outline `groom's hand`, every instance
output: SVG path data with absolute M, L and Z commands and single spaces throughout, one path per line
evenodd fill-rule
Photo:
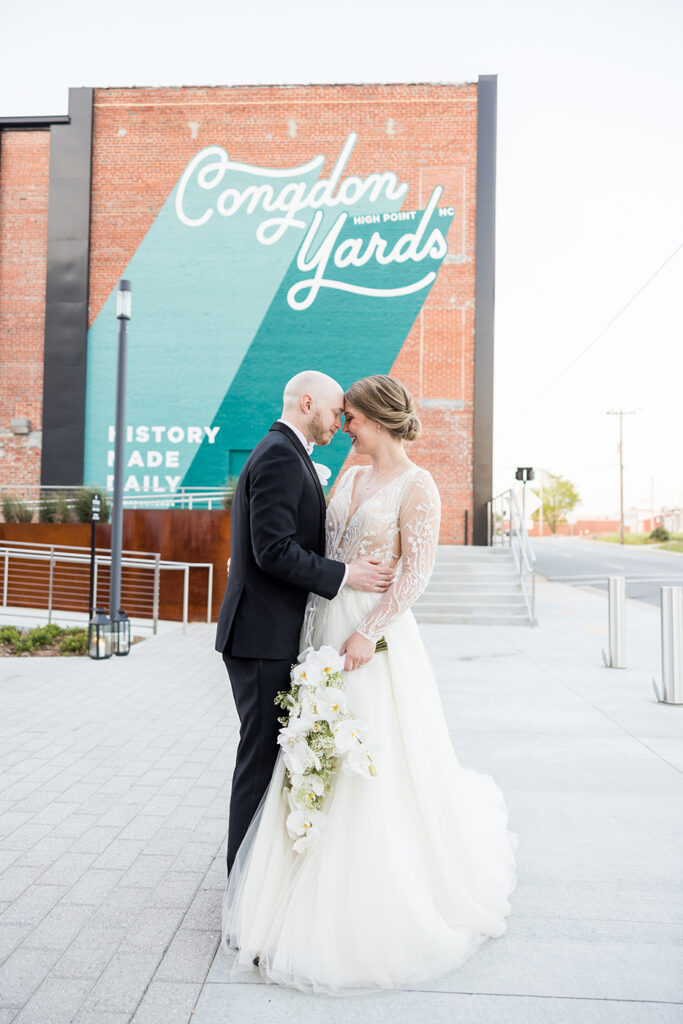
M 343 643 L 339 654 L 346 655 L 344 667 L 346 671 L 351 671 L 370 661 L 375 651 L 376 644 L 363 636 L 356 631 Z
M 349 573 L 345 584 L 354 589 L 369 592 L 385 592 L 393 583 L 395 576 L 395 571 L 388 566 L 380 564 L 379 559 L 359 559 L 349 564 Z

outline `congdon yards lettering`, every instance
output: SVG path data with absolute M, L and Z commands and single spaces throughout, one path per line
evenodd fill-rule
M 342 209 L 333 221 L 324 211 L 345 207 L 383 205 L 383 223 L 387 202 L 394 204 L 403 201 L 409 186 L 390 171 L 374 173 L 364 178 L 342 175 L 358 137 L 357 133 L 350 133 L 329 177 L 312 183 L 300 179 L 319 171 L 326 159 L 321 154 L 305 165 L 287 169 L 271 169 L 231 161 L 226 151 L 218 146 L 206 147 L 196 154 L 185 169 L 176 192 L 175 206 L 178 219 L 189 228 L 202 228 L 214 214 L 227 218 L 242 210 L 251 215 L 265 215 L 256 228 L 256 238 L 264 246 L 275 245 L 292 229 L 305 232 L 297 254 L 297 269 L 305 276 L 288 289 L 287 300 L 291 309 L 304 310 L 311 306 L 322 288 L 387 298 L 410 294 L 430 286 L 436 277 L 436 271 L 417 266 L 428 259 L 441 261 L 447 252 L 447 241 L 439 228 L 428 229 L 443 190 L 441 185 L 434 188 L 426 207 L 418 218 L 404 214 L 412 230 L 389 242 L 377 229 L 369 237 L 339 238 L 350 214 Z M 411 262 L 416 265 L 416 279 L 397 287 L 370 287 L 360 281 L 338 280 L 333 269 L 363 268 L 372 261 L 381 266 Z M 191 184 L 212 194 L 212 201 L 197 216 L 189 216 L 186 199 Z M 257 178 L 282 179 L 282 186 L 261 182 L 240 189 L 230 184 L 231 171 Z M 378 223 L 379 215 L 370 213 L 354 219 L 354 223 Z M 307 210 L 315 211 L 312 218 L 303 219 L 301 213 Z

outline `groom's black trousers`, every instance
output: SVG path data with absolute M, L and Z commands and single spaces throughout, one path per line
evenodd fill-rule
M 235 657 L 224 652 L 223 657 L 229 676 L 233 694 L 241 725 L 231 793 L 227 855 L 227 868 L 230 873 L 237 852 L 271 778 L 278 752 L 277 737 L 279 727 L 278 718 L 285 712 L 273 703 L 278 691 L 290 688 L 291 661 L 285 660 L 251 659 Z

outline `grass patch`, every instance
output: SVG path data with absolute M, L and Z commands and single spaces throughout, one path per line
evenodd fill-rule
M 664 542 L 652 537 L 650 533 L 646 532 L 624 532 L 624 543 L 628 545 L 642 545 L 651 546 L 660 550 L 683 551 L 683 533 L 674 532 L 670 534 L 670 541 Z M 615 543 L 619 543 L 619 532 L 607 533 L 593 534 L 593 539 Z

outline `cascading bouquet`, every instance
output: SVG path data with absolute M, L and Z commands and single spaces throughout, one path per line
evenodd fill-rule
M 339 767 L 347 774 L 357 773 L 367 778 L 377 776 L 377 752 L 362 740 L 368 726 L 361 720 L 356 719 L 349 708 L 344 679 L 344 657 L 331 647 L 324 646 L 316 651 L 310 647 L 302 653 L 291 671 L 291 690 L 278 692 L 274 702 L 288 713 L 279 719 L 282 726 L 278 738 L 286 768 L 285 786 L 288 790 L 290 811 L 286 824 L 296 852 L 301 853 L 311 848 L 317 840 L 325 821 L 321 808 Z

